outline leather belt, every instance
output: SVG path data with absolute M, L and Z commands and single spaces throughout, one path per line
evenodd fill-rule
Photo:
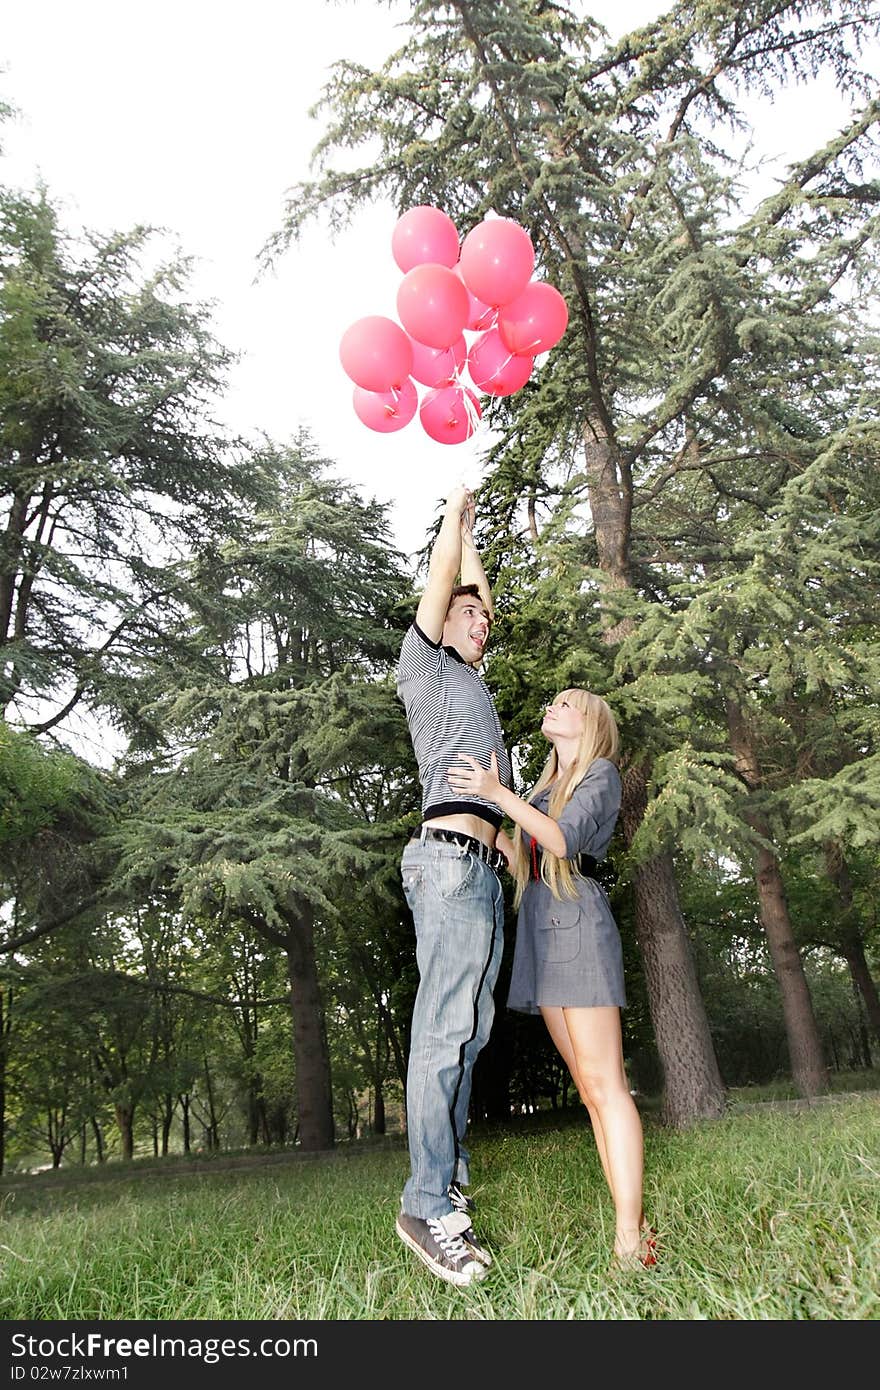
M 569 860 L 571 867 L 584 878 L 592 878 L 598 881 L 597 868 L 599 863 L 593 856 L 586 854 L 580 854 Z M 537 841 L 534 837 L 530 837 L 530 878 L 536 882 L 540 877 L 540 873 L 538 856 L 539 848 Z
M 507 862 L 501 851 L 484 843 L 478 839 L 461 832 L 433 827 L 424 826 L 412 835 L 412 840 L 423 843 L 427 840 L 455 843 L 471 854 L 479 858 L 496 872 L 505 867 Z

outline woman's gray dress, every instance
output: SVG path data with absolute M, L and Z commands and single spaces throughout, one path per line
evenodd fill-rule
M 538 1014 L 540 1006 L 589 1007 L 626 1005 L 620 935 L 604 889 L 594 879 L 575 876 L 578 899 L 556 899 L 542 879 L 529 881 L 520 904 L 508 1008 Z M 604 858 L 617 821 L 621 799 L 620 776 L 614 764 L 602 758 L 594 760 L 558 819 L 565 838 L 567 859 L 586 853 L 599 861 Z M 545 788 L 531 803 L 546 814 L 551 788 Z

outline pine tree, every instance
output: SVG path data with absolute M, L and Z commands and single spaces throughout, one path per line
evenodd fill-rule
M 132 647 L 163 642 L 168 569 L 195 540 L 217 532 L 237 502 L 259 490 L 259 476 L 242 469 L 234 451 L 212 423 L 210 412 L 232 356 L 212 339 L 206 306 L 191 306 L 184 298 L 188 266 L 182 258 L 148 270 L 152 238 L 146 229 L 108 236 L 88 234 L 81 245 L 62 230 L 50 199 L 5 192 L 0 197 L 0 516 L 0 709 L 35 732 L 57 728 L 75 708 L 111 718 L 125 697 Z
M 384 510 L 331 477 L 305 436 L 288 450 L 268 449 L 279 487 L 275 508 L 257 518 L 251 535 L 205 551 L 194 561 L 188 592 L 192 664 L 175 672 L 145 668 L 143 679 L 156 696 L 150 717 L 160 742 L 131 758 L 140 809 L 120 833 L 118 891 L 124 901 L 167 895 L 221 933 L 245 927 L 285 959 L 291 1011 L 300 1143 L 308 1149 L 329 1148 L 334 1140 L 331 1081 L 320 956 L 349 899 L 351 883 L 387 875 L 389 855 L 398 856 L 403 820 L 417 805 L 415 776 L 403 716 L 390 679 L 404 624 L 402 607 L 411 589 L 399 556 L 388 544 Z
M 827 308 L 823 288 L 864 275 L 877 189 L 861 175 L 880 110 L 859 61 L 860 44 L 878 31 L 876 9 L 868 4 L 717 0 L 674 5 L 666 16 L 613 44 L 575 10 L 521 0 L 414 5 L 410 40 L 376 73 L 341 62 L 319 108 L 331 119 L 317 152 L 321 177 L 293 189 L 286 224 L 270 249 L 279 251 L 309 218 L 327 209 L 331 227 L 345 223 L 365 200 L 384 192 L 403 210 L 414 203 L 437 203 L 466 231 L 491 209 L 529 227 L 543 275 L 559 284 L 569 301 L 570 329 L 533 384 L 489 412 L 502 437 L 492 454 L 495 516 L 533 536 L 560 505 L 573 517 L 580 501 L 590 508 L 580 583 L 596 585 L 605 640 L 611 650 L 633 633 L 640 596 L 666 584 L 634 535 L 639 510 L 679 477 L 714 490 L 714 466 L 735 457 L 742 435 L 775 418 L 771 396 L 752 397 L 801 352 L 806 375 L 816 363 L 808 338 Z M 666 1081 L 665 1115 L 674 1124 L 719 1112 L 724 1099 L 679 909 L 671 853 L 660 848 L 634 866 L 636 917 Z M 741 99 L 750 89 L 773 90 L 826 70 L 856 104 L 848 124 L 752 207 L 742 196 L 749 156 L 736 141 L 744 122 Z M 625 768 L 622 824 L 635 859 L 640 826 L 653 809 L 654 757 L 663 748 L 650 733 Z M 349 150 L 364 145 L 370 162 L 353 170 Z M 625 729 L 630 750 L 648 721 Z M 617 676 L 629 684 L 632 674 L 618 661 Z M 699 533 L 686 537 L 698 554 Z

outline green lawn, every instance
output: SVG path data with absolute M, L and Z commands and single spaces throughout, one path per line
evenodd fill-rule
M 659 1267 L 623 1276 L 608 1273 L 614 1219 L 588 1129 L 581 1117 L 543 1117 L 473 1132 L 473 1195 L 478 1199 L 478 1227 L 492 1245 L 497 1261 L 486 1281 L 461 1291 L 437 1281 L 398 1241 L 392 1228 L 408 1164 L 402 1139 L 340 1148 L 333 1156 L 276 1155 L 183 1162 L 62 1171 L 1 1181 L 0 1316 L 8 1320 L 92 1319 L 349 1320 L 446 1319 L 490 1320 L 875 1319 L 880 1311 L 880 1102 L 867 1094 L 830 1096 L 810 1106 L 765 1103 L 741 1109 L 741 1095 L 728 1116 L 681 1133 L 662 1130 L 646 1109 L 646 1210 L 662 1235 Z

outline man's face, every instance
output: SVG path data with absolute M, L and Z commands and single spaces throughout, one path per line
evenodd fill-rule
M 469 595 L 460 595 L 454 600 L 444 623 L 442 638 L 443 644 L 455 648 L 466 663 L 473 665 L 480 661 L 488 641 L 490 622 L 488 614 L 480 600 Z

